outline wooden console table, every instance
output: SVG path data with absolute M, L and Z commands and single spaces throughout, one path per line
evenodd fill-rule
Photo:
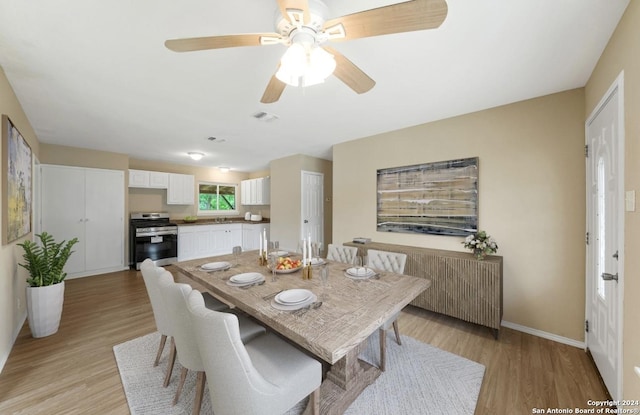
M 470 253 L 459 252 L 373 242 L 362 244 L 348 242 L 343 245 L 359 247 L 359 255 L 365 254 L 370 249 L 408 254 L 404 274 L 430 279 L 431 288 L 421 293 L 411 304 L 418 307 L 492 328 L 497 339 L 503 315 L 503 258 L 499 256 L 488 256 L 483 260 L 478 260 Z

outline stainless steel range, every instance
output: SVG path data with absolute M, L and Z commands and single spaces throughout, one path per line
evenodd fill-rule
M 146 258 L 150 258 L 157 266 L 167 265 L 177 261 L 178 243 L 178 229 L 177 225 L 170 222 L 168 213 L 131 213 L 130 218 L 130 268 L 140 270 L 140 265 Z

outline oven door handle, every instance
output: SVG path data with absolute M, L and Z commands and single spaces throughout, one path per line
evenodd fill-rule
M 152 232 L 144 233 L 140 233 L 136 234 L 136 237 L 151 237 L 155 236 L 172 235 L 176 235 L 178 234 L 177 230 L 173 231 L 174 230 L 170 230 L 166 231 Z

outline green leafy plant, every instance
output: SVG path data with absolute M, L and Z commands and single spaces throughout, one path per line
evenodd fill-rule
M 45 232 L 36 235 L 40 240 L 40 244 L 29 240 L 16 245 L 23 247 L 24 251 L 23 257 L 27 264 L 20 263 L 20 265 L 29 271 L 30 277 L 26 279 L 29 286 L 34 287 L 48 286 L 62 282 L 67 275 L 63 270 L 64 266 L 72 253 L 71 248 L 78 242 L 78 238 L 74 238 L 68 242 L 64 241 L 56 243 L 53 236 Z

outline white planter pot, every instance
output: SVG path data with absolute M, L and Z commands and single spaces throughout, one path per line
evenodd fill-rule
M 27 287 L 26 295 L 27 299 L 27 308 L 29 325 L 33 337 L 37 338 L 51 335 L 57 332 L 59 327 L 63 307 L 64 293 L 64 281 L 50 286 L 36 287 Z

